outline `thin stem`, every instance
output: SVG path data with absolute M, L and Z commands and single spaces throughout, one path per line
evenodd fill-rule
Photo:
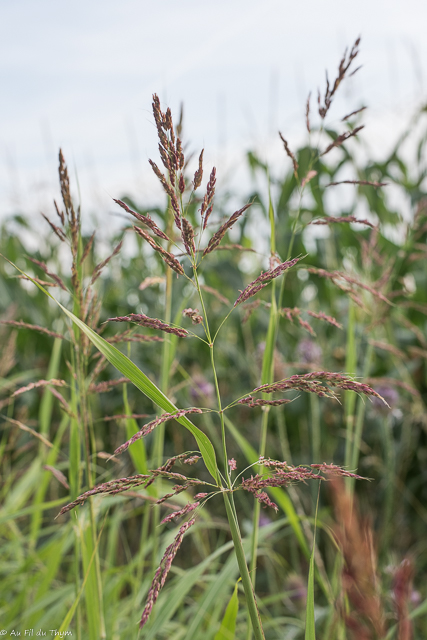
M 166 339 L 163 343 L 160 378 L 160 389 L 166 396 L 168 392 L 170 373 L 170 341 Z M 163 460 L 165 424 L 160 424 L 155 431 L 153 447 L 153 456 L 155 467 L 160 467 Z M 152 570 L 154 574 L 158 565 L 159 528 L 160 512 L 158 509 L 153 509 L 152 526 L 153 544 L 152 555 Z M 165 316 L 165 322 L 170 325 L 172 317 L 172 298 L 173 274 L 172 270 L 166 265 Z M 167 216 L 167 227 L 166 232 L 169 237 L 171 236 L 173 217 L 170 207 L 168 207 Z M 156 490 L 158 496 L 161 492 L 161 477 L 156 484 Z M 171 243 L 168 243 L 167 251 L 171 250 Z
M 254 591 L 247 565 L 239 528 L 234 508 L 234 502 L 229 494 L 224 491 L 223 496 L 228 520 L 234 545 L 237 560 L 241 577 L 247 605 L 254 635 L 256 640 L 265 640 Z
M 250 571 L 252 583 L 255 588 L 256 581 L 257 555 L 259 532 L 260 504 L 258 500 L 255 500 L 254 508 L 252 533 L 251 544 L 251 552 Z M 262 417 L 260 442 L 259 451 L 259 458 L 265 455 L 267 435 L 268 419 L 269 411 L 270 407 L 263 407 Z M 247 637 L 249 640 L 252 636 L 251 629 L 249 627 Z
M 228 459 L 226 443 L 225 428 L 221 397 L 219 388 L 218 377 L 216 371 L 214 355 L 214 345 L 212 341 L 208 319 L 200 284 L 198 279 L 197 268 L 193 267 L 195 283 L 198 292 L 204 318 L 204 323 L 206 334 L 210 349 L 210 355 L 216 393 L 221 426 L 221 436 L 223 456 L 224 473 L 227 483 L 229 489 L 231 489 L 231 479 L 228 467 Z
M 353 442 L 353 448 L 351 458 L 351 469 L 356 470 L 358 466 L 360 453 L 360 445 L 362 436 L 365 410 L 365 401 L 360 396 L 358 403 Z M 365 379 L 369 374 L 372 364 L 374 349 L 373 343 L 369 342 L 366 352 L 363 370 L 363 379 Z M 351 482 L 348 483 L 348 488 L 353 495 L 355 482 L 354 478 L 350 478 Z
M 355 309 L 353 301 L 349 300 L 348 324 L 347 331 L 346 366 L 346 375 L 353 375 L 356 373 L 357 361 L 357 355 L 355 335 L 356 329 Z M 354 431 L 354 413 L 356 401 L 356 394 L 350 390 L 345 393 L 345 410 L 346 432 L 345 455 L 345 466 L 349 467 L 351 460 L 352 446 Z
M 277 325 L 276 282 L 273 280 L 271 291 L 271 303 L 269 321 L 264 351 L 261 375 L 261 384 L 266 384 L 273 382 L 274 374 L 274 351 L 277 338 Z M 250 567 L 252 583 L 255 589 L 256 581 L 256 570 L 259 529 L 260 503 L 256 500 L 254 506 L 253 522 L 251 546 L 251 560 Z M 262 414 L 261 429 L 259 450 L 258 457 L 265 456 L 269 411 L 269 406 L 264 406 Z M 270 188 L 270 184 L 268 181 L 269 205 L 270 233 L 270 246 L 271 256 L 274 257 L 276 252 L 275 235 L 275 226 L 274 211 L 271 198 Z M 251 640 L 252 636 L 252 631 L 248 624 L 247 640 Z M 261 394 L 265 398 L 266 394 Z

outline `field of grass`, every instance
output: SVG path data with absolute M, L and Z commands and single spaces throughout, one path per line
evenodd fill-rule
M 234 210 L 231 197 L 215 194 L 216 170 L 203 164 L 203 152 L 187 164 L 182 127 L 153 96 L 153 112 L 162 156 L 151 164 L 165 191 L 165 202 L 155 210 L 118 193 L 117 209 L 127 217 L 121 229 L 111 234 L 109 248 L 81 230 L 84 213 L 73 200 L 66 160 L 60 152 L 59 173 L 62 198 L 40 221 L 17 215 L 3 221 L 0 244 L 0 462 L 0 628 L 8 638 L 32 630 L 80 639 L 267 640 L 421 639 L 427 638 L 427 269 L 426 110 L 419 111 L 389 155 L 380 161 L 370 160 L 361 130 L 364 111 L 357 107 L 333 129 L 328 126 L 329 107 L 341 82 L 354 70 L 357 44 L 341 62 L 337 77 L 318 99 L 307 103 L 307 142 L 302 148 L 290 150 L 283 131 L 283 166 L 269 168 L 251 151 L 246 156 L 254 187 Z

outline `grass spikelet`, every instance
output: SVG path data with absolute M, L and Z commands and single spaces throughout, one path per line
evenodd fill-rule
M 63 515 L 74 508 L 79 505 L 83 505 L 88 498 L 94 495 L 101 494 L 107 494 L 114 495 L 145 484 L 151 477 L 150 475 L 138 474 L 133 476 L 117 479 L 101 484 L 94 488 L 82 494 L 75 500 L 62 508 L 56 517 Z
M 332 325 L 340 329 L 343 329 L 343 325 L 337 321 L 334 317 L 326 315 L 324 312 L 319 312 L 307 311 L 308 314 L 313 317 L 327 322 Z
M 343 122 L 367 109 L 367 108 L 368 107 L 364 106 L 360 108 L 354 111 L 353 111 L 342 118 L 341 121 Z
M 25 280 L 29 282 L 33 281 L 35 283 L 39 284 L 44 287 L 48 287 L 53 288 L 59 287 L 59 285 L 55 282 L 53 282 L 45 281 L 37 277 L 33 276 L 30 278 L 24 275 L 18 275 L 16 279 L 20 279 Z
M 68 386 L 67 385 L 66 381 L 57 379 L 51 379 L 49 380 L 41 380 L 29 384 L 16 390 L 11 397 L 16 397 L 28 391 L 38 388 L 43 388 L 50 385 L 60 387 Z
M 146 604 L 139 625 L 140 629 L 145 625 L 151 612 L 153 607 L 157 600 L 160 591 L 164 585 L 172 563 L 182 542 L 185 533 L 195 523 L 195 519 L 193 518 L 181 526 L 172 544 L 167 548 L 154 577 L 151 587 L 148 594 Z
M 175 224 L 180 231 L 182 230 L 182 226 L 181 219 L 182 219 L 181 212 L 176 194 L 172 191 L 171 200 L 171 205 L 174 212 L 174 218 Z
M 376 188 L 383 187 L 388 185 L 388 183 L 377 182 L 373 181 L 361 180 L 344 180 L 342 181 L 332 182 L 324 186 L 327 187 L 334 186 L 342 184 L 348 184 L 366 186 L 372 186 Z M 358 219 L 353 221 L 358 222 Z
M 334 148 L 340 146 L 347 140 L 352 137 L 356 136 L 358 132 L 364 128 L 364 124 L 350 131 L 341 134 L 330 144 L 328 146 L 320 155 L 320 157 L 325 155 Z
M 149 434 L 159 425 L 167 421 L 174 419 L 179 418 L 188 414 L 198 413 L 202 413 L 202 410 L 194 407 L 182 410 L 172 413 L 165 413 L 161 416 L 143 426 L 133 437 L 123 444 L 118 447 L 114 452 L 115 455 L 121 454 L 128 449 L 130 445 Z
M 195 325 L 200 324 L 203 322 L 203 317 L 199 314 L 199 310 L 197 309 L 188 308 L 183 310 L 183 315 L 186 317 L 190 318 Z
M 24 424 L 20 421 L 6 416 L 2 416 L 5 420 L 16 426 L 21 430 L 31 434 L 33 436 L 39 440 L 45 445 L 50 448 L 54 447 L 51 442 L 41 434 Z
M 313 170 L 309 170 L 307 174 L 302 180 L 301 183 L 301 187 L 303 188 L 317 175 L 317 171 Z
M 122 414 L 118 414 L 110 416 L 105 416 L 102 418 L 105 422 L 131 419 L 135 419 L 135 420 L 144 418 L 148 417 L 148 414 L 139 414 L 133 413 L 135 414 L 128 414 L 130 415 Z M 108 459 L 110 454 L 106 454 Z
M 222 303 L 222 304 L 229 305 L 230 301 L 223 295 L 215 289 L 214 288 L 204 284 L 201 284 L 200 286 L 202 290 L 216 297 L 218 301 Z
M 166 118 L 165 114 L 161 110 L 160 105 L 160 101 L 157 94 L 153 94 L 153 98 L 152 105 L 153 113 L 156 125 L 159 139 L 165 150 L 168 146 L 168 141 L 164 129 L 166 129 Z
M 295 156 L 290 149 L 288 144 L 286 140 L 283 136 L 281 132 L 279 130 L 279 135 L 284 145 L 285 151 L 288 156 L 292 161 L 294 170 L 294 174 L 297 179 L 298 177 L 298 170 L 299 166 Z
M 342 477 L 348 477 L 361 480 L 367 479 L 362 477 L 339 466 L 332 463 L 322 463 L 320 464 L 311 464 L 310 467 L 318 471 L 323 473 L 327 476 Z
M 63 486 L 64 486 L 68 491 L 70 487 L 68 483 L 64 474 L 59 470 L 49 465 L 44 465 L 43 467 L 46 471 L 50 471 L 52 474 L 58 481 Z
M 181 171 L 184 168 L 185 160 L 183 151 L 182 146 L 182 142 L 180 138 L 181 137 L 177 137 L 176 146 L 176 152 L 178 160 L 178 167 Z M 177 128 L 177 132 L 179 132 L 179 124 L 178 124 Z M 181 110 L 181 114 L 182 116 L 182 112 Z M 179 133 L 177 134 L 180 135 Z
M 309 323 L 299 316 L 298 315 L 298 319 L 300 326 L 313 336 L 317 336 L 315 332 Z
M 365 290 L 369 292 L 374 296 L 378 298 L 389 305 L 393 304 L 390 300 L 379 291 L 370 286 L 363 283 L 358 279 L 343 272 L 339 271 L 330 272 L 326 270 L 312 267 L 307 269 L 309 273 L 315 274 L 321 277 L 329 278 L 335 285 L 339 286 L 339 280 L 343 280 L 348 283 L 352 284 Z
M 237 211 L 233 213 L 230 217 L 218 230 L 212 237 L 203 253 L 203 257 L 214 250 L 218 246 L 228 230 L 232 227 L 239 218 L 253 203 L 249 203 Z
M 294 266 L 303 258 L 297 258 L 281 263 L 276 267 L 265 272 L 264 272 L 248 285 L 240 295 L 234 304 L 234 307 L 244 302 L 257 293 L 261 289 L 265 287 L 269 282 L 278 277 L 288 269 Z
M 179 183 L 178 187 L 181 194 L 181 196 L 184 192 L 186 188 L 185 179 L 183 174 L 181 174 L 179 179 Z
M 188 255 L 192 258 L 196 255 L 196 249 L 194 239 L 194 231 L 192 226 L 190 222 L 186 218 L 182 218 L 182 237 L 185 248 Z
M 64 226 L 65 222 L 65 218 L 64 214 L 59 208 L 57 204 L 56 200 L 54 200 L 54 205 L 56 212 L 58 216 L 61 221 L 62 226 Z
M 176 335 L 180 337 L 185 337 L 189 335 L 187 330 L 183 329 L 184 328 L 173 327 L 166 323 L 165 323 L 158 319 L 151 318 L 143 314 L 129 314 L 128 316 L 109 318 L 107 322 L 132 322 L 139 325 L 144 326 Z
M 252 393 L 260 392 L 267 393 L 273 393 L 276 391 L 285 391 L 291 389 L 314 393 L 320 397 L 334 397 L 334 394 L 330 395 L 329 387 L 338 388 L 344 390 L 350 390 L 360 394 L 379 398 L 388 406 L 384 398 L 373 389 L 364 383 L 357 382 L 345 375 L 339 373 L 319 371 L 303 374 L 296 374 L 290 377 L 274 383 L 262 385 L 254 389 Z
M 95 237 L 96 231 L 95 233 L 94 231 L 89 240 L 86 244 L 81 257 L 80 259 L 80 263 L 78 264 L 82 265 L 89 254 L 92 248 Z
M 50 220 L 47 216 L 42 213 L 42 216 L 50 226 L 51 228 L 57 236 L 62 242 L 66 241 L 66 237 L 64 233 L 60 228 L 50 221 Z
M 110 344 L 140 342 L 163 342 L 163 338 L 156 336 L 150 336 L 142 334 L 135 334 L 133 328 L 130 329 L 107 339 Z
M 181 509 L 170 514 L 161 520 L 161 524 L 165 524 L 172 521 L 177 518 L 183 517 L 195 509 L 200 505 L 200 502 L 195 502 L 193 503 L 189 503 Z
M 152 230 L 155 235 L 167 241 L 170 241 L 168 237 L 157 225 L 150 217 L 139 213 L 133 210 L 125 203 L 121 200 L 112 198 L 113 200 L 127 212 L 129 213 Z
M 168 183 L 163 173 L 161 172 L 156 163 L 149 159 L 149 162 L 153 170 L 153 171 L 161 183 L 167 195 L 172 198 L 174 194 L 174 192 L 172 188 Z
M 322 120 L 325 118 L 330 107 L 334 96 L 339 86 L 344 79 L 353 61 L 357 56 L 359 52 L 360 36 L 355 42 L 350 52 L 348 59 L 347 58 L 347 48 L 339 64 L 338 74 L 331 89 L 327 73 L 326 74 L 326 87 L 322 106 L 321 101 L 320 90 L 318 93 L 318 111 Z M 353 75 L 359 69 L 356 69 L 351 75 Z
M 199 157 L 199 161 L 198 168 L 194 174 L 193 185 L 194 190 L 196 190 L 201 184 L 203 176 L 203 157 L 204 149 L 202 149 L 202 150 Z
M 59 155 L 59 175 L 61 192 L 62 198 L 66 213 L 70 223 L 72 233 L 77 229 L 73 228 L 77 225 L 77 221 L 71 197 L 70 188 L 70 184 L 69 180 L 68 171 L 63 154 L 60 148 Z
M 148 233 L 147 233 L 140 228 L 134 225 L 134 229 L 138 235 L 148 242 L 153 249 L 160 254 L 165 263 L 174 271 L 180 275 L 184 275 L 184 269 L 174 255 L 168 252 L 155 242 Z
M 46 274 L 47 275 L 53 279 L 59 287 L 65 291 L 68 291 L 67 288 L 61 278 L 55 274 L 50 271 L 45 263 L 37 260 L 31 257 L 28 258 L 35 264 L 41 268 Z
M 262 406 L 260 407 L 267 406 L 281 406 L 293 402 L 288 399 L 271 400 L 259 399 L 255 399 L 250 395 L 238 401 L 239 404 L 242 404 L 252 408 Z
M 111 260 L 114 257 L 119 253 L 123 245 L 123 240 L 121 240 L 110 255 L 104 260 L 95 266 L 90 283 L 92 285 L 101 275 L 102 271 L 105 267 Z
M 112 390 L 115 387 L 121 384 L 125 383 L 125 384 L 130 382 L 128 378 L 124 377 L 119 378 L 111 380 L 103 381 L 97 384 L 93 384 L 89 385 L 88 390 L 89 393 L 96 393 L 96 394 L 108 392 Z
M 311 221 L 309 224 L 318 225 L 324 225 L 340 223 L 352 223 L 363 224 L 373 229 L 375 227 L 372 223 L 365 219 L 362 220 L 358 219 L 354 216 L 346 216 L 340 217 L 329 216 L 322 218 Z M 326 186 L 332 186 L 332 184 L 340 184 L 338 183 L 332 183 Z
M 68 171 L 61 148 L 59 154 L 59 178 L 62 198 L 68 223 L 69 231 L 71 235 L 71 252 L 72 256 L 71 277 L 75 295 L 81 306 L 81 285 L 78 270 L 78 263 L 80 232 L 80 214 L 79 209 L 76 214 L 71 197 Z
M 216 169 L 217 168 L 213 167 L 210 176 L 203 202 L 200 211 L 203 222 L 203 230 L 207 228 L 208 221 L 213 209 L 213 201 L 215 193 L 216 179 Z
M 0 322 L 0 324 L 10 325 L 19 328 L 29 329 L 55 338 L 64 339 L 64 335 L 47 329 L 38 325 L 35 325 L 30 323 L 26 323 L 22 321 L 6 320 Z

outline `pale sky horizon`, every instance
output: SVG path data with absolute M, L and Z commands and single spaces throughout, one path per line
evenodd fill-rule
M 276 130 L 282 130 L 290 140 L 299 140 L 304 130 L 304 109 L 308 91 L 324 90 L 325 69 L 333 79 L 345 46 L 350 47 L 359 34 L 362 38 L 358 63 L 364 66 L 342 90 L 330 115 L 334 123 L 345 113 L 366 104 L 370 108 L 367 117 L 374 150 L 379 150 L 405 125 L 412 110 L 426 99 L 427 25 L 427 3 L 416 0 L 405 1 L 360 0 L 357 5 L 343 0 L 291 3 L 280 0 L 217 0 L 216 4 L 193 0 L 153 2 L 135 0 L 53 3 L 48 0 L 4 0 L 0 6 L 0 74 L 2 90 L 0 105 L 0 218 L 15 213 L 36 216 L 42 208 L 49 215 L 53 197 L 57 197 L 57 153 L 61 146 L 71 169 L 78 174 L 83 206 L 90 212 L 111 211 L 111 199 L 127 192 L 148 205 L 159 195 L 146 160 L 157 157 L 157 141 L 151 113 L 151 95 L 156 91 L 177 117 L 181 101 L 184 105 L 185 136 L 196 153 L 204 146 L 207 165 L 215 163 L 224 180 L 231 180 L 236 160 L 245 149 L 256 148 L 262 153 L 281 149 Z

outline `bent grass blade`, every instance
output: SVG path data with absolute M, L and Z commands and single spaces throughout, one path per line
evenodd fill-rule
M 174 412 L 179 410 L 145 374 L 126 356 L 119 351 L 114 345 L 110 344 L 60 303 L 41 285 L 16 266 L 13 262 L 2 256 L 15 268 L 30 280 L 47 296 L 52 299 L 73 322 L 91 341 L 94 345 L 118 371 L 128 378 L 136 387 L 158 406 L 166 412 Z M 206 466 L 213 479 L 218 482 L 218 473 L 214 448 L 208 437 L 184 416 L 176 420 L 190 431 L 196 440 Z

